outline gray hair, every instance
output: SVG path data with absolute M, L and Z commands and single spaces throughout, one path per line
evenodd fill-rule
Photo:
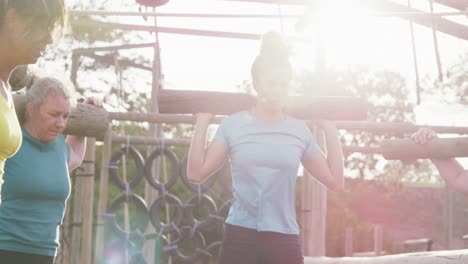
M 59 96 L 70 101 L 70 106 L 74 106 L 75 100 L 73 100 L 74 96 L 73 86 L 58 79 L 51 77 L 43 77 L 36 80 L 32 85 L 26 94 L 27 104 L 30 104 L 34 107 L 40 107 L 46 100 L 50 95 Z M 24 117 L 27 118 L 27 113 Z

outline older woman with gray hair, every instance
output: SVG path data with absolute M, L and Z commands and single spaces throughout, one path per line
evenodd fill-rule
M 70 90 L 60 81 L 53 78 L 47 77 L 38 79 L 27 92 L 27 101 L 24 121 L 22 125 L 23 142 L 17 153 L 6 161 L 5 166 L 4 184 L 1 193 L 0 220 L 0 263 L 12 263 L 19 264 L 26 263 L 49 264 L 53 263 L 59 243 L 59 226 L 62 222 L 66 204 L 70 191 L 70 183 L 69 172 L 80 165 L 84 157 L 86 137 L 72 136 L 63 137 L 62 133 L 66 127 L 71 107 L 72 98 Z M 93 98 L 87 98 L 85 103 L 102 107 L 101 102 Z

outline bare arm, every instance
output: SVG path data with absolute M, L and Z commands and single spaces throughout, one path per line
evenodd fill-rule
M 68 163 L 68 168 L 70 172 L 79 166 L 80 166 L 84 158 L 85 151 L 86 147 L 86 137 L 74 136 L 70 135 L 66 137 L 66 143 L 69 145 L 70 149 L 70 159 Z
M 465 170 L 462 166 L 457 160 L 453 159 L 442 160 L 440 159 L 432 159 L 432 161 L 436 167 L 439 172 L 440 176 L 445 180 L 450 187 L 460 192 L 467 193 L 468 195 L 468 170 Z
M 195 131 L 191 143 L 188 156 L 188 166 L 187 170 L 188 174 L 188 179 L 192 182 L 198 182 L 202 181 L 217 171 L 224 163 L 227 157 L 228 152 L 225 146 L 217 140 L 212 141 L 206 149 L 206 139 L 207 129 L 212 116 L 211 114 L 198 114 L 195 126 Z
M 338 137 L 336 127 L 331 122 L 324 122 L 323 127 L 326 139 L 327 155 L 326 159 L 321 151 L 320 151 L 303 159 L 302 163 L 306 171 L 312 175 L 329 189 L 336 191 L 342 190 L 344 186 L 343 165 L 343 156 L 341 144 Z
M 438 171 L 440 175 L 446 182 L 450 187 L 456 190 L 464 193 L 468 193 L 468 170 L 465 170 L 459 162 L 455 159 L 431 159 Z M 415 143 L 420 144 L 425 144 L 437 136 L 437 134 L 433 130 L 426 128 L 422 128 L 412 135 L 411 138 Z
M 80 166 L 84 158 L 86 147 L 86 137 L 70 135 L 66 137 L 66 143 L 69 145 L 70 149 L 70 159 L 68 163 L 68 168 L 70 172 L 79 166 Z M 90 104 L 94 105 L 98 107 L 102 107 L 102 102 L 95 98 L 91 97 L 86 99 L 84 103 L 86 104 Z

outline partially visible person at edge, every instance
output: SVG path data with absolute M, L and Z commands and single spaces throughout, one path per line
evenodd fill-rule
M 449 187 L 453 188 L 453 189 L 463 193 L 468 194 L 468 170 L 463 168 L 463 167 L 456 159 L 452 158 L 453 159 L 430 159 L 436 167 L 441 177 L 445 180 Z M 432 140 L 438 136 L 435 131 L 429 128 L 422 128 L 415 133 L 411 135 L 411 139 L 418 144 L 428 144 Z
M 305 170 L 331 190 L 341 190 L 344 184 L 343 173 L 343 155 L 335 124 L 328 121 L 320 122 L 326 136 L 327 157 L 325 157 L 316 144 L 310 130 L 304 122 L 288 116 L 284 111 L 290 82 L 292 78 L 292 70 L 286 45 L 278 33 L 269 32 L 263 35 L 260 53 L 255 60 L 251 69 L 253 84 L 258 96 L 256 103 L 251 109 L 235 113 L 225 118 L 220 125 L 211 143 L 205 149 L 207 129 L 212 117 L 211 113 L 200 113 L 196 115 L 196 125 L 188 156 L 188 178 L 193 182 L 200 182 L 214 173 L 229 158 L 231 163 L 232 187 L 233 200 L 226 222 L 225 236 L 219 259 L 219 264 L 302 264 L 303 260 L 295 209 L 295 189 L 297 173 L 301 162 Z
M 26 93 L 27 103 L 22 130 L 23 142 L 18 152 L 6 161 L 5 166 L 4 183 L 1 192 L 0 219 L 0 263 L 29 264 L 53 264 L 59 244 L 59 227 L 63 219 L 66 203 L 70 193 L 70 181 L 69 172 L 79 166 L 84 158 L 86 138 L 70 135 L 65 138 L 62 134 L 67 125 L 71 104 L 71 90 L 55 78 L 45 77 L 37 80 Z M 93 98 L 87 98 L 84 103 L 102 107 L 101 102 Z
M 64 27 L 66 18 L 66 14 L 63 0 L 0 0 L 0 188 L 3 181 L 4 167 L 5 160 L 13 155 L 19 149 L 21 142 L 21 131 L 15 111 L 13 101 L 11 94 L 11 88 L 8 81 L 12 72 L 17 66 L 27 64 L 34 64 L 46 48 L 47 45 L 52 43 L 52 36 L 56 29 L 60 29 Z

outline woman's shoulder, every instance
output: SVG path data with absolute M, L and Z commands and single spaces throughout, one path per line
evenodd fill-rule
M 306 129 L 308 128 L 307 121 L 290 116 L 288 116 L 287 121 L 288 121 L 288 125 L 291 126 L 301 129 Z
M 241 111 L 230 114 L 223 119 L 222 123 L 229 124 L 235 124 L 240 122 L 249 118 L 249 113 L 246 111 Z

